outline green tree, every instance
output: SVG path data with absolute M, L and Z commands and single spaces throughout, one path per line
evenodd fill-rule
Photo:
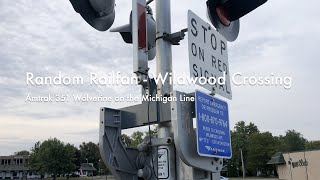
M 83 142 L 80 146 L 80 157 L 81 163 L 93 163 L 93 166 L 97 169 L 99 169 L 99 164 L 100 154 L 98 145 L 92 142 L 88 142 L 88 143 Z
M 274 141 L 276 142 L 276 146 L 277 152 L 285 152 L 286 150 L 286 145 L 284 143 L 284 136 L 282 135 L 278 136 L 274 136 Z
M 132 141 L 131 137 L 127 136 L 129 135 L 123 134 L 121 136 L 121 140 L 124 145 L 128 147 L 132 147 L 132 143 L 133 139 Z
M 286 130 L 286 135 L 281 139 L 284 144 L 284 151 L 287 152 L 298 151 L 305 150 L 305 145 L 307 141 L 303 136 L 301 133 L 297 132 L 294 130 L 288 130 L 287 132 Z
M 73 149 L 72 150 L 74 153 L 74 163 L 75 167 L 74 165 L 74 170 L 72 171 L 78 171 L 81 165 L 81 159 L 80 159 L 81 157 L 80 150 L 74 146 L 69 147 Z
M 153 138 L 154 137 L 158 134 L 158 125 L 156 125 L 156 127 L 155 125 L 153 129 L 150 129 L 150 134 Z M 146 131 L 145 134 L 145 136 L 149 136 L 149 131 Z
M 250 136 L 256 133 L 259 133 L 258 127 L 252 123 L 249 123 L 249 125 L 246 125 L 244 121 L 239 121 L 241 122 L 236 123 L 234 130 L 234 134 L 235 144 L 238 148 L 242 148 L 245 151 L 249 141 Z
M 109 170 L 105 164 L 101 156 L 100 149 L 97 150 L 99 150 L 99 154 L 98 167 L 98 174 L 101 175 L 105 175 L 109 174 Z M 97 145 L 99 148 L 99 143 Z
M 231 131 L 231 140 L 233 157 L 228 161 L 228 172 L 229 176 L 238 176 L 243 173 L 242 172 L 242 165 L 241 160 L 240 149 L 242 149 L 244 161 L 245 168 L 245 172 L 250 174 L 252 172 L 248 172 L 246 167 L 248 151 L 247 148 L 248 148 L 249 140 L 252 135 L 256 133 L 260 133 L 258 128 L 255 124 L 251 123 L 250 122 L 247 126 L 244 121 L 241 121 L 235 124 L 234 131 Z
M 131 136 L 132 140 L 132 147 L 136 147 L 141 143 L 142 143 L 144 137 L 144 133 L 139 131 L 134 132 Z
M 320 141 L 310 141 L 306 142 L 305 146 L 306 150 L 320 150 Z
M 22 151 L 17 152 L 14 154 L 19 155 L 23 155 L 27 156 L 30 155 L 30 152 L 26 150 L 24 150 Z
M 44 171 L 44 170 L 41 163 L 40 150 L 41 142 L 36 142 L 34 146 L 31 150 L 30 156 L 29 159 L 29 166 L 33 169 L 41 173 L 42 173 L 41 170 Z
M 53 179 L 55 180 L 58 173 L 59 174 L 64 174 L 69 173 L 73 171 L 75 167 L 74 160 L 75 160 L 74 156 L 75 154 L 74 150 L 74 146 L 69 144 L 65 144 L 59 140 L 55 138 L 51 139 L 49 139 L 41 143 L 37 142 L 31 151 L 29 163 L 30 167 L 38 171 L 42 174 L 46 173 L 53 174 Z
M 277 142 L 276 140 L 270 132 L 265 132 L 263 133 L 256 133 L 251 136 L 249 140 L 250 142 L 248 146 L 247 169 L 252 172 L 256 172 L 258 171 L 262 173 L 263 175 L 268 176 L 274 170 L 272 166 L 268 166 L 267 163 L 276 152 L 278 151 L 277 146 Z
M 239 168 L 241 164 L 240 163 L 240 155 L 237 148 L 235 147 L 236 141 L 235 142 L 236 136 L 235 132 L 231 131 L 231 137 L 232 153 L 232 157 L 231 159 L 227 161 L 228 175 L 230 177 L 235 177 L 239 176 Z
M 62 161 L 64 164 L 64 166 L 62 166 L 62 173 L 70 173 L 76 170 L 78 170 L 77 165 L 77 159 L 76 154 L 77 148 L 75 146 L 68 143 L 64 146 L 63 152 L 67 154 L 65 154 L 61 157 L 65 157 L 64 158 L 69 155 L 70 155 L 71 158 L 69 159 L 67 158 Z
M 107 175 L 109 172 L 108 168 L 106 166 L 101 158 L 100 157 L 99 164 L 99 175 Z

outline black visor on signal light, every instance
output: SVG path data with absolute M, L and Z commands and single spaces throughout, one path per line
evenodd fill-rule
M 210 0 L 208 1 L 214 2 L 211 4 L 220 9 L 223 10 L 224 14 L 226 14 L 226 18 L 230 21 L 234 21 L 239 19 L 252 11 L 263 4 L 267 2 L 267 0 L 229 0 L 225 2 L 221 3 L 217 2 L 219 1 Z

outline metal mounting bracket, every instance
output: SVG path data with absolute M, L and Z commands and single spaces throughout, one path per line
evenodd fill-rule
M 184 29 L 181 30 L 181 31 L 171 34 L 167 34 L 166 32 L 163 36 L 163 39 L 166 41 L 170 42 L 173 45 L 180 45 L 180 41 L 184 39 L 185 35 L 185 33 L 189 30 L 186 28 Z
M 169 137 L 161 138 L 152 138 L 151 142 L 152 146 L 148 145 L 149 139 L 135 148 L 129 148 L 124 145 L 121 140 L 121 130 L 141 126 L 147 123 L 145 111 L 148 102 L 138 105 L 124 108 L 119 110 L 107 108 L 100 108 L 100 121 L 99 146 L 102 159 L 116 179 L 141 180 L 141 179 L 150 180 L 156 180 L 153 171 L 157 174 L 157 153 L 150 153 L 150 148 L 154 149 L 151 152 L 157 152 L 158 145 L 170 144 L 174 143 L 176 148 L 177 168 L 179 172 L 177 175 L 176 180 L 190 179 L 195 180 L 214 180 L 219 179 L 220 173 L 223 166 L 223 159 L 203 157 L 197 154 L 196 139 L 196 133 L 193 127 L 193 121 L 195 108 L 193 102 L 181 101 L 180 96 L 190 97 L 194 95 L 176 91 L 170 95 L 178 100 L 165 104 L 161 102 L 150 102 L 150 109 L 152 116 L 149 116 L 153 119 L 152 123 L 157 123 L 171 120 L 174 134 L 174 139 Z M 162 109 L 159 114 L 156 113 L 158 109 Z
M 121 124 L 122 114 L 120 110 L 116 110 L 107 108 L 100 108 L 100 121 L 99 142 L 99 146 L 101 157 L 104 162 L 113 175 L 118 179 L 138 180 L 137 173 L 138 168 L 136 166 L 135 162 L 139 152 L 137 149 L 132 148 L 128 148 L 123 145 L 121 141 Z
M 154 167 L 153 162 L 157 163 L 157 154 L 150 152 L 157 152 L 157 148 L 147 146 L 143 148 L 133 148 L 127 147 L 122 143 L 121 138 L 121 132 L 122 122 L 124 122 L 123 115 L 123 111 L 107 108 L 101 108 L 100 113 L 100 123 L 99 142 L 99 146 L 101 158 L 108 168 L 112 174 L 118 180 L 156 180 L 156 178 L 152 172 Z M 147 144 L 145 141 L 143 144 Z
M 219 173 L 223 166 L 223 159 L 212 158 L 200 156 L 197 152 L 197 146 L 196 141 L 197 143 L 196 137 L 197 138 L 196 132 L 193 126 L 193 119 L 195 116 L 195 111 L 194 102 L 185 101 L 181 101 L 179 97 L 189 97 L 192 95 L 176 91 L 173 93 L 173 97 L 176 97 L 177 101 L 171 102 L 171 115 L 172 123 L 174 134 L 174 141 L 177 153 L 183 162 L 187 165 L 201 170 L 208 171 L 214 173 Z

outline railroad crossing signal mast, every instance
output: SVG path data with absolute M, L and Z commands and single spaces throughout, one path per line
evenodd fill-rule
M 218 141 L 205 137 L 213 135 L 199 130 L 200 128 L 205 130 L 212 129 L 221 136 L 213 136 L 218 139 L 226 139 L 222 134 L 228 134 L 229 127 L 227 103 L 201 92 L 191 94 L 175 91 L 167 78 L 166 83 L 156 85 L 154 80 L 148 77 L 148 60 L 152 60 L 156 55 L 157 65 L 157 74 L 172 73 L 172 45 L 179 45 L 180 40 L 184 39 L 185 33 L 189 30 L 185 29 L 175 33 L 171 33 L 171 23 L 170 0 L 156 0 L 156 20 L 154 20 L 152 11 L 145 0 L 132 0 L 132 10 L 128 24 L 111 30 L 111 32 L 119 32 L 125 42 L 133 44 L 133 72 L 137 75 L 143 90 L 143 96 L 190 97 L 196 97 L 195 102 L 180 101 L 178 97 L 176 102 L 167 103 L 148 101 L 141 104 L 120 109 L 100 108 L 100 126 L 99 145 L 102 159 L 116 179 L 123 180 L 153 180 L 157 179 L 176 180 L 216 180 L 220 179 L 220 172 L 223 166 L 223 157 L 230 158 L 231 154 L 231 143 Z M 213 30 L 211 37 L 220 38 L 226 51 L 226 40 L 233 41 L 238 37 L 240 24 L 238 19 L 265 3 L 268 0 L 207 0 L 207 10 L 209 19 L 219 33 Z M 70 0 L 76 12 L 80 14 L 86 22 L 99 31 L 106 31 L 112 26 L 115 16 L 115 0 Z M 153 124 L 159 124 L 157 137 L 148 137 L 136 148 L 126 147 L 121 140 L 121 130 L 143 126 Z M 213 104 L 221 106 L 219 117 L 200 108 L 204 106 L 210 106 Z M 195 30 L 197 22 L 203 21 L 189 12 L 189 16 L 193 17 L 191 25 Z M 204 126 L 197 125 L 197 132 L 193 127 L 193 117 Z M 211 88 L 213 94 L 223 95 Z M 225 132 L 214 125 L 227 128 Z M 221 146 L 228 146 L 224 150 Z M 213 142 L 221 145 L 213 145 Z

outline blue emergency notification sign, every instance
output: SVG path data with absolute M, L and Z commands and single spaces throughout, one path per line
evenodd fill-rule
M 195 104 L 196 111 L 197 133 L 197 149 L 200 156 L 214 157 L 221 158 L 231 158 L 232 154 L 231 145 L 230 130 L 229 119 L 228 106 L 227 102 L 221 100 L 209 95 L 199 91 L 196 91 L 195 96 L 196 97 Z

